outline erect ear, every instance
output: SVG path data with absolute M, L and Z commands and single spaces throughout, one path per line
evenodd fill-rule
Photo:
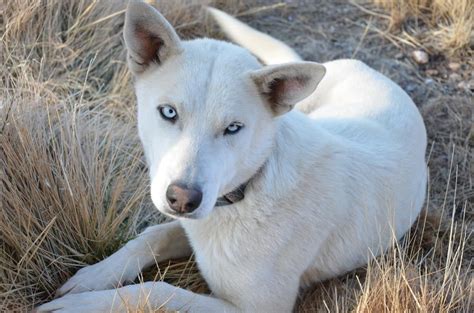
M 128 54 L 127 58 L 130 69 L 135 75 L 144 72 L 152 63 L 161 64 L 172 55 L 181 53 L 181 45 L 180 40 L 173 28 L 169 23 L 155 8 L 148 4 L 141 1 L 133 0 L 128 4 L 125 17 L 124 32 L 124 38 Z
M 268 104 L 275 115 L 283 114 L 291 110 L 295 104 L 312 94 L 323 77 L 326 71 L 324 66 L 320 64 L 312 62 L 300 62 L 296 63 L 289 63 L 285 64 L 268 66 L 253 72 L 250 75 L 256 85 L 258 90 L 264 99 Z

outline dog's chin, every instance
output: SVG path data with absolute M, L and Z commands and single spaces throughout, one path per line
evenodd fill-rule
M 185 219 L 194 220 L 198 220 L 207 217 L 212 210 L 206 211 L 199 208 L 195 211 L 190 213 L 178 213 L 174 211 L 170 208 L 166 206 L 165 207 L 159 208 L 158 209 L 160 212 L 169 217 L 174 219 L 187 220 Z

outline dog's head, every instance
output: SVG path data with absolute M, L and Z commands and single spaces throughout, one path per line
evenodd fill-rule
M 276 117 L 291 110 L 296 103 L 312 93 L 324 74 L 324 68 L 319 64 L 307 62 L 264 67 L 247 51 L 229 43 L 207 39 L 181 41 L 173 28 L 158 11 L 149 5 L 139 1 L 132 1 L 127 8 L 124 30 L 124 36 L 128 54 L 128 64 L 135 77 L 135 86 L 138 104 L 138 129 L 150 170 L 152 199 L 157 208 L 164 213 L 176 217 L 203 218 L 213 210 L 218 197 L 230 192 L 250 179 L 266 161 L 273 147 L 277 124 Z

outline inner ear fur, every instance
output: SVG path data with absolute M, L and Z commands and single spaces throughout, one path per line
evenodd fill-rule
M 279 65 L 268 66 L 253 72 L 250 75 L 259 92 L 274 114 L 277 115 L 283 114 L 291 110 L 295 104 L 312 94 L 324 76 L 326 71 L 324 66 L 320 64 L 312 62 L 300 62 L 296 63 L 290 63 Z
M 171 25 L 154 7 L 142 1 L 132 0 L 127 7 L 125 16 L 124 33 L 124 39 L 127 50 L 127 59 L 130 70 L 135 74 L 143 73 L 152 64 L 161 64 L 172 55 L 181 53 L 181 46 L 180 39 Z

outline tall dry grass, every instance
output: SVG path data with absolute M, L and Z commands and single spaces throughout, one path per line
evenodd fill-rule
M 134 99 L 130 76 L 126 68 L 121 33 L 124 3 L 88 0 L 61 1 L 57 0 L 13 0 L 0 4 L 0 91 L 0 311 L 24 312 L 54 296 L 54 290 L 80 267 L 97 261 L 111 253 L 145 226 L 162 220 L 150 203 L 146 170 L 136 135 Z M 471 103 L 463 102 L 454 107 L 449 105 L 455 100 L 447 98 L 442 105 L 428 105 L 423 112 L 430 127 L 431 148 L 429 156 L 432 175 L 430 181 L 431 193 L 427 205 L 428 215 L 422 217 L 409 235 L 384 256 L 370 262 L 368 267 L 316 286 L 304 292 L 298 304 L 298 311 L 305 312 L 395 312 L 472 311 L 473 276 L 471 271 L 474 245 L 471 234 L 473 228 L 472 185 L 472 131 L 468 122 L 472 114 Z M 205 18 L 198 1 L 161 1 L 161 9 L 185 39 L 205 35 L 216 35 L 212 26 Z M 162 264 L 145 273 L 143 279 L 163 279 L 199 292 L 207 292 L 192 260 L 176 260 Z M 252 6 L 242 1 L 212 2 L 232 12 L 240 12 Z
M 467 48 L 473 49 L 474 45 L 474 1 L 470 0 L 371 0 L 376 4 L 389 11 L 390 17 L 390 28 L 395 29 L 404 28 L 405 32 L 403 35 L 411 41 L 418 40 L 421 45 L 438 52 L 454 54 L 464 51 Z M 405 23 L 411 19 L 414 23 Z
M 12 112 L 0 138 L 2 149 L 2 208 L 0 215 L 2 253 L 0 258 L 1 286 L 3 305 L 10 309 L 18 308 L 22 305 L 35 302 L 45 296 L 44 291 L 51 292 L 56 288 L 59 281 L 63 281 L 71 274 L 68 269 L 99 260 L 119 247 L 125 240 L 129 239 L 147 218 L 146 202 L 147 180 L 139 146 L 133 136 L 134 130 L 132 126 L 109 118 L 102 112 L 72 112 L 62 107 L 51 108 L 41 105 L 29 108 L 30 112 Z
M 134 97 L 131 85 L 131 77 L 126 67 L 122 39 L 123 15 L 126 1 L 107 1 L 81 0 L 68 1 L 16 0 L 0 3 L 0 35 L 1 41 L 0 64 L 1 85 L 0 108 L 0 183 L 1 187 L 0 232 L 0 311 L 25 311 L 54 296 L 54 291 L 78 268 L 106 257 L 148 224 L 162 221 L 150 203 L 148 192 L 148 179 L 134 123 Z M 175 26 L 182 37 L 189 38 L 210 33 L 211 28 L 204 20 L 201 1 L 183 1 L 162 2 L 160 9 Z M 192 286 L 191 275 L 184 278 L 176 274 L 176 268 L 185 275 L 190 264 L 185 260 L 166 267 L 166 278 Z M 237 0 L 226 4 L 234 10 L 242 6 Z

